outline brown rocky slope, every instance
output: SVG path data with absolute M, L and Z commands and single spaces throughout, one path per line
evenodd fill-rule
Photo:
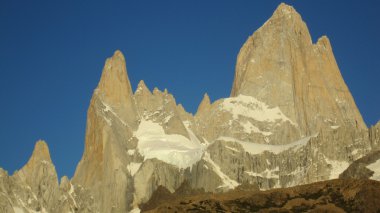
M 245 191 L 241 187 L 229 192 L 220 194 L 206 193 L 191 195 L 170 194 L 160 187 L 159 192 L 155 193 L 149 202 L 141 206 L 142 212 L 380 212 L 380 182 L 371 180 L 358 180 L 348 179 L 344 180 L 336 179 L 334 180 L 324 181 L 295 187 L 262 191 L 255 190 Z

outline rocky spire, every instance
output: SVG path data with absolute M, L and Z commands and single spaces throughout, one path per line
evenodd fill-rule
M 109 104 L 117 105 L 127 101 L 128 96 L 132 95 L 132 91 L 126 68 L 126 62 L 124 57 L 121 51 L 116 50 L 112 57 L 107 59 L 104 66 L 100 81 L 99 81 L 97 89 L 100 90 L 107 100 Z
M 284 3 L 281 3 L 276 9 L 273 13 L 272 17 L 270 18 L 280 18 L 291 19 L 293 18 L 301 20 L 302 18 L 298 12 L 291 6 Z
M 248 74 L 249 70 L 248 68 L 252 66 L 251 64 L 266 63 L 266 67 L 270 68 L 274 68 L 267 71 L 280 71 L 274 69 L 276 67 L 272 67 L 279 61 L 282 62 L 281 65 L 285 65 L 291 59 L 289 58 L 290 52 L 288 46 L 293 43 L 297 44 L 295 47 L 299 48 L 311 45 L 312 43 L 309 31 L 300 14 L 291 6 L 281 3 L 274 12 L 272 16 L 256 31 L 246 41 L 241 49 L 237 58 L 237 63 L 235 69 L 235 77 L 231 93 L 232 97 L 245 93 L 250 93 L 247 91 L 251 84 L 244 80 L 244 76 Z M 259 53 L 265 53 L 266 55 L 262 57 L 259 57 Z M 246 60 L 250 62 L 249 64 L 245 64 Z M 266 50 L 261 48 L 266 47 Z M 260 75 L 255 77 L 260 78 Z
M 140 83 L 139 81 L 136 91 L 135 90 L 135 95 L 140 94 L 151 94 L 150 90 L 149 89 L 146 85 L 144 81 L 143 80 L 140 80 Z
M 124 150 L 136 148 L 136 143 L 131 139 L 133 136 L 133 131 L 137 129 L 139 122 L 139 114 L 136 107 L 136 103 L 127 73 L 125 60 L 123 55 L 120 51 L 116 51 L 112 57 L 107 59 L 103 71 L 100 81 L 93 95 L 87 114 L 87 120 L 85 144 L 85 149 L 81 160 L 78 165 L 73 178 L 73 184 L 79 184 L 91 190 L 99 201 L 96 205 L 101 209 L 100 212 L 107 212 L 114 206 L 118 206 L 119 212 L 125 212 L 128 207 L 127 199 L 129 182 L 119 180 L 126 179 L 128 175 L 127 166 L 129 162 Z M 118 175 L 111 175 L 116 171 Z
M 341 75 L 329 42 L 326 36 L 321 37 L 316 44 L 313 44 L 308 28 L 294 8 L 285 4 L 280 4 L 269 20 L 252 35 L 248 39 L 239 52 L 235 69 L 235 77 L 230 96 L 246 95 L 254 97 L 272 107 L 278 106 L 285 115 L 300 128 L 301 135 L 307 135 L 312 134 L 320 129 L 343 125 L 366 130 L 366 126 L 346 85 Z
M 376 125 L 370 127 L 369 130 L 369 136 L 372 148 L 372 149 L 376 150 L 380 148 L 380 121 L 378 121 Z
M 50 203 L 53 199 L 57 192 L 58 188 L 58 179 L 56 171 L 50 157 L 49 149 L 45 141 L 41 140 L 36 142 L 34 150 L 32 155 L 26 165 L 21 169 L 14 174 L 14 177 L 18 180 L 24 182 L 29 186 L 30 186 L 35 195 L 40 199 L 44 200 L 45 203 Z
M 46 161 L 50 163 L 52 163 L 49 150 L 47 143 L 43 140 L 38 140 L 35 145 L 35 147 L 32 155 L 30 160 L 29 161 L 29 162 L 33 161 L 32 162 Z
M 210 98 L 209 97 L 207 93 L 205 93 L 203 98 L 201 102 L 198 107 L 196 114 L 196 115 L 200 115 L 202 113 L 206 111 L 210 108 L 211 104 Z
M 95 94 L 99 96 L 102 101 L 113 109 L 122 120 L 127 122 L 129 126 L 136 127 L 136 123 L 138 119 L 134 102 L 133 97 L 133 93 L 129 79 L 127 74 L 126 63 L 125 59 L 121 51 L 116 50 L 112 57 L 107 59 L 104 66 L 101 78 L 95 91 Z
M 49 149 L 45 141 L 41 140 L 38 140 L 35 145 L 34 150 L 29 160 L 25 166 L 19 172 L 31 174 L 36 168 L 38 166 L 41 164 L 52 164 L 52 162 L 50 156 Z

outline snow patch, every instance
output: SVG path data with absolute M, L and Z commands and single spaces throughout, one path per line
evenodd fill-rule
M 128 212 L 131 213 L 139 213 L 142 211 L 137 207 L 135 208 Z
M 378 160 L 377 161 L 373 163 L 368 165 L 367 168 L 375 172 L 374 173 L 374 174 L 369 178 L 375 180 L 380 181 L 380 159 Z
M 334 179 L 338 178 L 341 173 L 345 170 L 346 170 L 349 165 L 349 163 L 344 161 L 341 161 L 331 160 L 325 157 L 325 161 L 332 166 L 332 168 L 330 172 L 330 176 L 329 179 Z
M 167 115 L 164 119 L 164 123 L 168 123 L 173 116 L 173 114 L 171 114 Z
M 185 168 L 189 167 L 194 164 L 201 159 L 203 152 L 203 147 L 198 140 L 194 140 L 194 136 L 196 138 L 193 134 L 189 134 L 191 140 L 181 135 L 175 134 L 166 134 L 161 126 L 157 123 L 143 119 L 140 124 L 137 131 L 135 133 L 136 138 L 139 140 L 138 145 L 138 150 L 140 154 L 144 156 L 145 159 L 151 159 L 156 158 L 165 162 L 176 166 L 180 168 Z
M 335 101 L 339 104 L 343 104 L 345 101 L 339 98 L 336 98 Z
M 136 150 L 135 149 L 131 149 L 127 151 L 128 155 L 134 155 L 134 154 Z
M 265 136 L 269 136 L 273 134 L 272 132 L 261 131 L 258 127 L 254 126 L 251 122 L 247 121 L 245 123 L 241 123 L 239 124 L 243 127 L 244 131 L 244 132 L 249 133 L 249 134 L 253 132 L 255 133 L 259 133 Z
M 17 207 L 13 207 L 14 212 L 17 213 L 24 213 L 24 210 L 21 208 Z
M 221 105 L 221 110 L 227 111 L 231 113 L 234 119 L 238 119 L 240 116 L 250 118 L 262 122 L 271 122 L 273 123 L 278 121 L 283 122 L 289 121 L 292 125 L 298 126 L 293 122 L 286 116 L 282 112 L 279 107 L 270 108 L 268 105 L 262 102 L 251 96 L 240 95 L 238 96 L 224 99 Z
M 128 164 L 127 167 L 128 170 L 133 177 L 134 175 L 138 170 L 140 167 L 142 163 L 138 163 L 132 162 Z
M 183 123 L 186 128 L 190 128 L 191 124 L 191 121 L 187 120 L 183 121 Z
M 212 169 L 221 179 L 223 183 L 223 184 L 218 187 L 219 188 L 225 188 L 232 189 L 238 186 L 240 184 L 234 180 L 233 180 L 227 176 L 227 175 L 222 172 L 220 167 L 212 160 L 209 153 L 207 152 L 205 152 L 203 157 L 203 161 L 204 160 L 209 163 L 212 167 Z
M 241 152 L 235 148 L 231 147 L 226 145 L 225 147 L 228 149 L 229 149 L 235 152 Z
M 74 192 L 74 185 L 71 184 L 71 181 L 70 183 L 70 188 L 69 193 L 68 193 L 73 202 L 74 206 L 77 207 L 79 206 L 77 204 L 76 201 L 73 196 Z
M 245 151 L 249 152 L 249 153 L 254 155 L 263 153 L 265 151 L 271 152 L 275 154 L 291 149 L 297 150 L 298 149 L 306 145 L 311 138 L 317 136 L 317 134 L 314 134 L 316 135 L 306 137 L 297 141 L 293 142 L 289 144 L 281 145 L 275 145 L 263 144 L 248 142 L 241 141 L 234 138 L 226 137 L 219 137 L 217 140 L 236 142 L 242 145 Z
M 111 112 L 114 116 L 115 117 L 125 126 L 127 126 L 127 125 L 124 120 L 120 118 L 117 114 L 112 108 L 111 106 L 110 106 L 106 103 L 102 101 L 101 102 L 105 108 L 104 107 L 103 112 Z M 105 118 L 106 122 L 110 125 L 112 124 L 111 119 L 107 118 Z
M 271 179 L 279 179 L 279 168 L 278 166 L 273 169 L 268 169 L 268 167 L 265 171 L 257 173 L 255 172 L 250 171 L 246 171 L 244 172 L 251 176 L 258 177 L 266 178 Z
M 359 150 L 358 149 L 354 149 L 351 153 L 352 155 L 356 155 L 357 154 Z
M 270 162 L 267 158 L 266 160 L 267 164 L 270 165 L 272 164 Z
M 46 165 L 50 163 L 46 160 L 41 160 L 41 163 L 45 165 Z

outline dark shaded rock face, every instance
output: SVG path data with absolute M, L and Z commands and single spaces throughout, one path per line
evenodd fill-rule
M 300 186 L 266 191 L 241 191 L 236 189 L 227 193 L 217 194 L 205 193 L 189 196 L 173 196 L 168 199 L 163 196 L 161 200 L 155 200 L 159 205 L 155 206 L 151 205 L 149 210 L 142 208 L 142 212 L 306 212 L 377 212 L 380 208 L 380 182 L 371 180 L 351 180 L 353 179 L 341 180 L 337 179 Z
M 197 189 L 193 189 L 189 181 L 185 180 L 186 181 L 183 181 L 179 188 L 173 193 L 172 193 L 167 189 L 163 186 L 158 186 L 157 190 L 154 191 L 151 197 L 148 202 L 145 203 L 140 205 L 140 209 L 146 210 L 145 211 L 154 209 L 157 206 L 161 204 L 163 200 L 173 200 L 177 198 L 178 197 L 190 196 L 194 196 L 202 194 L 205 194 L 205 190 L 203 188 Z
M 372 164 L 373 164 L 380 159 L 380 150 L 378 150 L 372 152 L 361 158 L 353 162 L 339 177 L 339 178 L 344 179 L 376 179 L 378 178 L 372 176 L 376 173 L 369 168 L 367 167 Z

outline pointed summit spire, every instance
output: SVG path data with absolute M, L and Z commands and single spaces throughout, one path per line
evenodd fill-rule
M 47 143 L 43 140 L 38 140 L 35 145 L 32 156 L 31 157 L 28 163 L 29 165 L 29 162 L 35 164 L 33 163 L 37 163 L 41 161 L 46 161 L 52 163 L 49 150 Z
M 298 13 L 292 6 L 288 5 L 285 3 L 281 3 L 276 9 L 273 14 L 280 15 L 297 14 L 298 14 Z
M 239 52 L 235 69 L 235 76 L 231 92 L 232 98 L 241 95 L 251 96 L 271 106 L 278 106 L 285 115 L 300 127 L 302 136 L 319 130 L 321 128 L 330 128 L 329 124 L 324 121 L 330 119 L 342 125 L 357 126 L 362 129 L 366 129 L 365 124 L 347 87 L 341 75 L 329 41 L 326 36 L 321 37 L 316 44 L 313 44 L 308 28 L 297 11 L 291 6 L 284 4 L 280 4 L 269 20 L 252 35 L 248 39 Z M 319 97 L 317 102 L 314 97 Z M 315 119 L 315 114 L 320 115 Z
M 135 95 L 140 94 L 151 94 L 151 92 L 143 80 L 139 80 L 141 81 L 139 82 L 137 88 L 135 92 Z
M 203 99 L 201 103 L 202 105 L 202 103 L 207 105 L 211 105 L 211 103 L 209 95 L 206 93 L 205 92 Z
M 246 80 L 248 74 L 247 69 L 257 70 L 274 69 L 278 71 L 281 69 L 274 67 L 279 60 L 282 67 L 287 67 L 291 66 L 289 62 L 291 53 L 289 46 L 293 47 L 298 51 L 312 48 L 312 40 L 307 25 L 302 19 L 301 15 L 291 6 L 284 3 L 281 3 L 276 9 L 271 17 L 258 29 L 247 40 L 244 44 L 239 53 L 235 70 L 235 77 L 231 93 L 232 98 L 241 94 L 249 94 L 253 88 Z M 242 64 L 247 62 L 247 64 L 243 66 Z M 261 58 L 260 55 L 266 55 Z M 260 76 L 259 73 L 255 78 Z M 258 87 L 262 88 L 262 84 Z M 255 80 L 256 81 L 262 78 L 260 78 Z M 259 86 L 256 83 L 255 86 Z
M 129 126 L 133 128 L 136 128 L 138 117 L 136 110 L 135 102 L 133 99 L 133 93 L 130 82 L 127 72 L 126 63 L 124 56 L 121 51 L 118 50 L 114 52 L 113 56 L 107 59 L 104 66 L 101 78 L 97 87 L 94 94 L 95 95 L 100 98 L 104 105 L 108 107 L 111 107 L 120 119 Z
M 41 140 L 36 142 L 34 150 L 28 162 L 18 171 L 13 175 L 21 180 L 26 182 L 32 189 L 36 194 L 46 193 L 44 192 L 50 187 L 40 188 L 41 184 L 52 186 L 52 189 L 58 189 L 58 180 L 56 171 L 50 157 L 49 149 L 45 141 Z M 48 194 L 51 192 L 46 192 Z
M 332 51 L 332 49 L 330 41 L 328 37 L 324 35 L 325 36 L 322 36 L 318 39 L 317 44 L 317 45 L 322 47 L 323 49 L 327 50 Z
M 120 50 L 116 50 L 112 57 L 107 59 L 105 63 L 100 81 L 98 85 L 97 89 L 108 104 L 113 105 L 119 105 L 129 101 L 132 94 L 132 90 L 129 79 L 127 74 L 126 63 L 124 56 Z
M 42 162 L 42 164 L 46 164 L 47 163 L 52 165 L 52 161 L 50 155 L 50 154 L 48 146 L 45 141 L 42 140 L 38 140 L 35 145 L 33 152 L 26 165 L 20 170 L 23 174 L 27 174 L 32 173 Z
M 289 29 L 292 29 L 293 27 L 301 24 L 302 26 L 303 21 L 301 15 L 291 6 L 284 3 L 281 3 L 276 9 L 273 13 L 271 17 L 264 25 L 269 24 L 267 23 L 271 24 L 272 22 L 276 23 L 281 23 L 284 30 Z
M 201 102 L 198 107 L 196 114 L 196 115 L 200 115 L 202 113 L 206 111 L 210 108 L 211 104 L 210 98 L 209 97 L 207 93 L 205 93 L 203 98 Z

